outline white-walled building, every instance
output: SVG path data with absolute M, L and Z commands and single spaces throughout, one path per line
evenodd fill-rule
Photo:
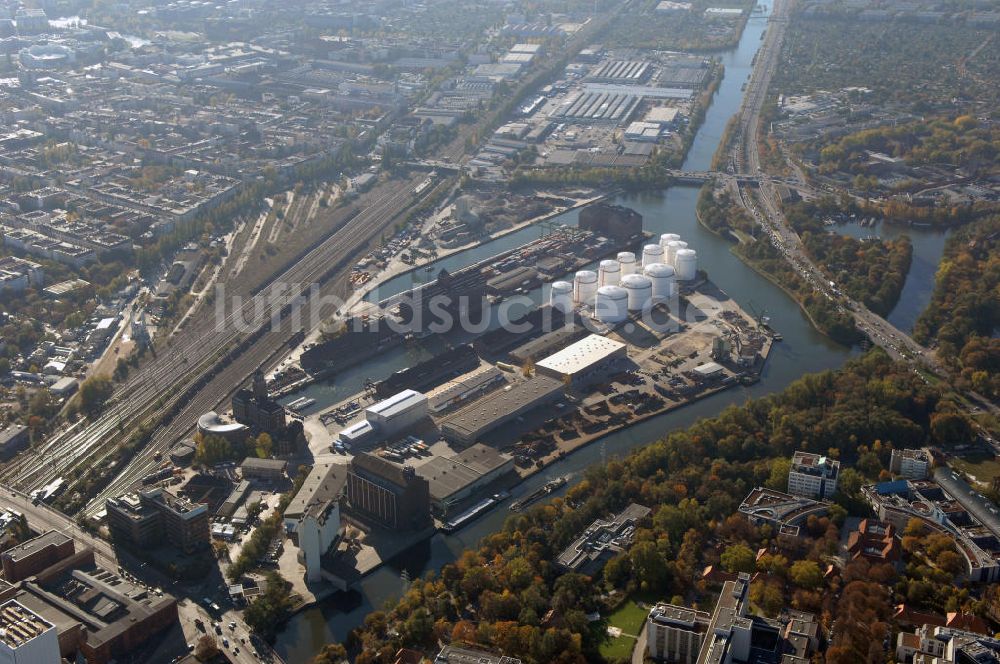
M 298 560 L 306 569 L 306 577 L 309 582 L 323 580 L 322 558 L 339 537 L 341 524 L 340 499 L 346 480 L 347 468 L 342 464 L 327 463 L 315 465 L 286 509 L 284 515 L 284 523 L 286 531 L 299 548 Z M 336 577 L 325 577 L 336 582 Z
M 795 495 L 823 499 L 830 498 L 836 491 L 839 474 L 840 462 L 828 457 L 805 452 L 796 452 L 793 456 L 788 478 L 788 493 Z
M 905 478 L 918 480 L 927 478 L 930 470 L 930 455 L 922 449 L 893 449 L 891 453 L 890 470 L 894 475 L 900 475 Z
M 17 601 L 12 599 L 0 606 L 0 664 L 57 664 L 61 663 L 60 649 L 57 632 L 55 626 Z
M 647 640 L 648 654 L 654 658 L 678 664 L 696 664 L 712 616 L 706 612 L 670 604 L 658 603 L 651 611 L 647 619 Z
M 311 582 L 320 581 L 322 577 L 322 558 L 339 537 L 341 522 L 339 499 L 334 498 L 310 505 L 305 514 L 301 519 L 296 530 L 299 544 L 299 561 L 306 569 L 306 579 Z

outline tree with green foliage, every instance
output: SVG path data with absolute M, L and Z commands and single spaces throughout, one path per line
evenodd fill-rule
M 291 615 L 292 603 L 288 593 L 290 585 L 277 571 L 270 571 L 265 578 L 266 587 L 263 593 L 251 602 L 244 612 L 244 619 L 249 627 L 256 633 L 267 639 L 272 638 Z
M 105 404 L 112 394 L 114 389 L 112 382 L 107 377 L 99 376 L 94 376 L 84 381 L 79 388 L 80 410 L 89 416 L 95 416 L 102 410 Z
M 730 572 L 743 572 L 750 573 L 756 570 L 756 560 L 754 552 L 743 543 L 732 545 L 726 548 L 721 555 L 720 561 L 724 569 Z
M 823 575 L 818 564 L 814 561 L 808 560 L 801 560 L 793 562 L 789 570 L 789 578 L 795 585 L 808 590 L 814 590 L 820 587 L 823 583 Z

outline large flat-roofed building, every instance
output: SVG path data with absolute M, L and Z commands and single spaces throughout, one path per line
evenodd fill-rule
M 449 440 L 463 444 L 471 444 L 490 431 L 541 405 L 555 401 L 563 395 L 563 382 L 546 376 L 536 375 L 535 377 L 515 383 L 507 388 L 493 392 L 465 406 L 442 420 L 440 427 L 443 435 Z
M 890 466 L 890 472 L 908 479 L 920 480 L 927 478 L 931 467 L 930 455 L 924 449 L 893 449 L 891 453 Z
M 453 645 L 448 645 L 443 648 L 434 659 L 434 664 L 521 664 L 521 660 L 519 659 L 488 651 Z
M 312 506 L 337 499 L 341 496 L 347 479 L 347 466 L 343 464 L 327 463 L 318 463 L 312 467 L 306 478 L 286 508 L 284 514 L 286 532 L 290 534 L 294 533 L 300 520 L 304 517 Z
M 62 660 L 56 628 L 52 623 L 12 599 L 0 604 L 0 662 L 7 664 L 60 664 Z
M 73 555 L 75 551 L 74 541 L 66 535 L 58 531 L 52 530 L 7 550 L 1 555 L 5 581 L 14 582 L 30 577 L 64 559 Z
M 244 502 L 250 490 L 250 484 L 249 480 L 244 480 L 239 482 L 227 498 L 216 511 L 217 516 L 227 518 L 232 517 L 236 511 Z
M 748 616 L 750 579 L 748 574 L 740 574 L 736 581 L 726 581 L 712 615 L 707 631 L 707 635 L 697 660 L 697 664 L 724 664 L 747 661 L 750 654 L 753 632 L 755 622 L 752 616 Z
M 682 606 L 663 603 L 657 603 L 647 617 L 647 651 L 651 657 L 676 664 L 695 664 L 702 646 L 711 618 L 709 613 Z
M 79 650 L 89 664 L 105 664 L 113 660 L 121 661 L 134 654 L 152 637 L 178 623 L 177 602 L 169 595 L 158 596 L 143 586 L 130 582 L 111 571 L 95 566 L 93 550 L 85 549 L 37 574 L 33 579 L 22 582 L 21 591 L 13 599 L 55 626 L 59 639 L 60 649 L 65 657 Z
M 401 467 L 371 454 L 362 453 L 353 457 L 347 474 L 346 495 L 352 512 L 387 528 L 416 530 L 429 526 L 431 522 L 429 482 L 417 475 L 412 467 L 407 466 Z
M 480 363 L 480 359 L 471 344 L 463 344 L 447 350 L 429 359 L 396 372 L 384 380 L 377 383 L 375 387 L 377 396 L 383 400 L 406 390 L 424 391 L 446 380 L 475 369 Z
M 925 624 L 912 633 L 903 631 L 898 634 L 896 645 L 896 661 L 917 664 L 995 664 L 1000 661 L 1000 639 L 973 632 L 937 625 Z
M 108 499 L 106 503 L 109 529 L 114 538 L 137 547 L 154 547 L 166 542 L 185 553 L 189 553 L 210 543 L 210 534 L 208 506 L 173 495 L 161 488 L 148 490 Z
M 444 516 L 455 506 L 471 496 L 476 490 L 489 484 L 514 468 L 514 461 L 511 457 L 483 444 L 475 444 L 451 457 L 435 457 L 416 469 L 417 474 L 428 481 L 432 507 L 437 514 Z
M 242 476 L 246 479 L 255 479 L 269 481 L 280 481 L 286 477 L 287 462 L 279 459 L 263 459 L 252 457 L 247 457 L 240 465 Z
M 446 410 L 489 390 L 504 382 L 504 378 L 502 372 L 494 366 L 484 366 L 458 377 L 432 390 L 427 393 L 429 408 L 431 412 L 436 413 Z
M 770 525 L 778 531 L 779 536 L 784 535 L 797 538 L 801 526 L 806 522 L 809 516 L 814 515 L 818 517 L 825 515 L 830 505 L 826 503 L 765 488 L 759 487 L 751 491 L 738 508 L 738 512 L 755 525 Z
M 606 379 L 608 375 L 616 370 L 618 361 L 627 357 L 627 348 L 625 344 L 596 334 L 592 334 L 537 362 L 536 369 L 538 373 L 564 382 L 575 387 L 579 387 Z
M 416 423 L 428 415 L 427 397 L 423 394 L 411 389 L 406 389 L 367 408 L 365 412 L 367 421 L 371 423 L 383 436 L 391 436 Z
M 560 553 L 555 561 L 556 567 L 567 572 L 576 572 L 593 576 L 602 569 L 607 560 L 626 549 L 631 543 L 635 533 L 637 523 L 648 517 L 652 511 L 647 507 L 633 503 L 610 520 L 597 519 L 573 542 Z
M 647 620 L 647 653 L 653 658 L 673 664 L 807 664 L 818 646 L 818 627 L 814 614 L 788 609 L 777 619 L 768 619 L 748 613 L 750 574 L 740 573 L 735 579 L 725 581 L 721 593 L 711 614 L 676 605 L 658 604 L 652 609 Z
M 0 458 L 8 458 L 27 446 L 29 442 L 29 431 L 27 427 L 19 424 L 11 424 L 0 430 Z
M 824 499 L 832 497 L 836 490 L 840 467 L 840 462 L 825 456 L 799 451 L 794 454 L 792 460 L 788 478 L 788 490 L 790 494 L 813 498 Z
M 551 354 L 556 351 L 579 339 L 587 333 L 585 326 L 574 323 L 570 323 L 561 326 L 554 330 L 521 345 L 509 352 L 510 361 L 520 364 L 530 361 L 536 361 Z
M 993 512 L 992 504 L 948 467 L 934 469 L 933 480 L 898 480 L 862 487 L 862 494 L 874 510 L 878 518 L 902 532 L 913 519 L 920 521 L 928 531 L 946 536 L 954 542 L 957 551 L 964 559 L 968 580 L 975 582 L 994 582 L 1000 580 L 1000 519 Z
M 349 449 L 361 445 L 374 445 L 411 427 L 427 417 L 429 409 L 427 396 L 412 389 L 406 389 L 365 409 L 365 419 L 345 427 L 338 435 L 338 442 Z

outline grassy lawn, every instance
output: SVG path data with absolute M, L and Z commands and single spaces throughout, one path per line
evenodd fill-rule
M 635 644 L 635 638 L 640 632 L 648 614 L 648 609 L 641 608 L 634 599 L 630 598 L 623 603 L 617 610 L 608 617 L 607 626 L 619 628 L 623 634 L 615 639 L 607 635 L 605 640 L 600 647 L 600 654 L 608 659 L 626 658 L 630 655 Z
M 979 482 L 989 486 L 992 482 L 993 478 L 1000 476 L 1000 462 L 996 461 L 992 454 L 975 454 L 962 457 L 953 457 L 950 462 L 954 467 L 974 477 Z

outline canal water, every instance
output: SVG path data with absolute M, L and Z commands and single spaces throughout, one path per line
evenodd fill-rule
M 870 236 L 877 236 L 886 240 L 895 239 L 903 235 L 909 236 L 913 247 L 912 262 L 899 301 L 888 316 L 888 321 L 901 330 L 908 333 L 912 332 L 916 321 L 930 302 L 934 287 L 936 275 L 950 230 L 921 227 L 910 227 L 879 222 L 873 227 L 864 227 L 854 224 L 835 225 L 834 231 L 860 239 Z
M 727 406 L 783 389 L 802 374 L 840 367 L 855 351 L 836 344 L 813 329 L 796 304 L 779 289 L 745 265 L 730 250 L 732 244 L 700 227 L 695 217 L 698 187 L 674 187 L 662 192 L 621 196 L 614 202 L 634 208 L 643 215 L 645 229 L 654 233 L 675 232 L 697 250 L 700 267 L 706 270 L 713 281 L 752 314 L 765 314 L 785 340 L 774 345 L 760 382 L 750 388 L 734 388 L 615 433 L 577 451 L 521 484 L 513 491 L 514 499 L 530 492 L 556 476 L 578 477 L 588 466 L 655 441 L 674 429 L 685 428 L 699 419 L 714 415 Z M 365 577 L 357 591 L 337 594 L 317 606 L 297 614 L 279 636 L 275 648 L 289 662 L 306 662 L 329 641 L 342 641 L 353 627 L 360 625 L 367 613 L 380 608 L 404 591 L 406 577 L 415 578 L 452 561 L 466 548 L 474 547 L 481 538 L 501 528 L 508 512 L 506 503 L 453 535 L 438 534 Z M 749 21 L 737 48 L 718 54 L 727 71 L 684 164 L 686 170 L 707 170 L 730 117 L 739 110 L 743 88 L 766 26 L 766 14 L 755 14 Z M 365 378 L 380 379 L 405 366 L 429 357 L 433 350 L 408 348 L 395 349 L 361 368 L 338 375 L 333 383 L 313 386 L 298 394 L 317 399 L 317 409 L 338 401 L 360 390 Z M 452 271 L 538 237 L 538 229 L 530 227 L 437 262 L 431 272 L 417 275 L 426 279 L 442 267 Z M 373 298 L 382 299 L 413 287 L 414 275 L 408 273 L 383 284 Z M 576 225 L 578 212 L 571 210 L 554 221 Z M 914 285 L 912 295 L 926 304 L 924 285 Z M 917 315 L 902 305 L 906 321 Z M 928 267 L 933 282 L 933 266 Z

